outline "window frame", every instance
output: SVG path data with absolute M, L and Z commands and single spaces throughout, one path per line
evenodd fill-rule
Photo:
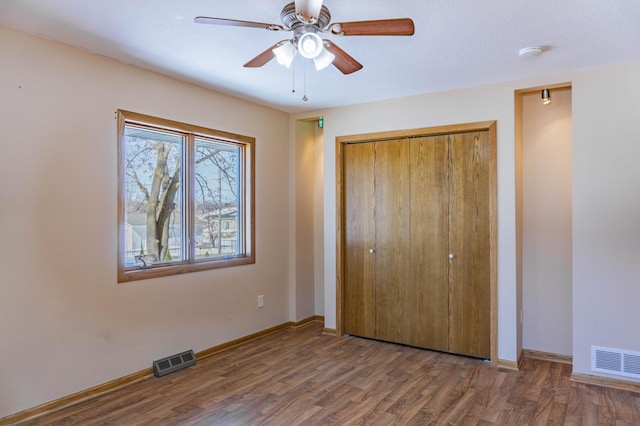
M 214 269 L 251 264 L 255 262 L 255 138 L 151 116 L 119 109 L 117 113 L 118 173 L 118 219 L 117 277 L 119 283 Z M 125 127 L 129 124 L 154 130 L 181 134 L 185 137 L 183 153 L 184 166 L 183 173 L 184 220 L 185 260 L 158 264 L 146 268 L 139 266 L 132 267 L 125 264 L 126 247 L 125 242 L 125 181 L 126 177 L 124 139 Z M 231 256 L 227 255 L 208 259 L 195 259 L 195 238 L 193 238 L 195 218 L 194 206 L 195 194 L 194 184 L 195 174 L 194 151 L 196 138 L 212 139 L 216 142 L 240 146 L 240 193 L 239 226 L 242 230 L 240 236 L 243 248 L 242 253 Z

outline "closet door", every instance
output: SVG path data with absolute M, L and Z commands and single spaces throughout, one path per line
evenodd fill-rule
M 449 350 L 448 334 L 449 322 L 448 268 L 449 184 L 448 135 L 415 138 L 411 141 L 410 156 L 411 241 L 411 276 L 407 284 L 411 295 L 410 318 L 411 335 L 409 345 L 445 351 Z
M 410 267 L 411 256 L 410 243 L 411 238 L 410 219 L 410 201 L 409 139 L 375 142 L 375 252 L 376 318 L 376 339 L 408 344 L 410 331 L 409 325 L 413 314 L 411 309 L 412 301 Z
M 450 204 L 449 249 L 452 257 L 449 261 L 449 352 L 489 359 L 490 355 L 490 257 L 489 174 L 490 154 L 488 132 L 471 132 L 450 135 Z
M 344 287 L 344 333 L 365 337 L 376 338 L 375 323 L 376 319 L 375 270 L 375 203 L 375 143 L 370 143 L 346 144 L 343 151 L 344 173 L 343 227 L 344 231 L 343 267 Z
M 394 140 L 346 145 L 344 151 L 344 207 L 345 251 L 344 274 L 345 280 L 344 309 L 345 333 L 400 343 L 409 343 L 411 309 L 410 260 L 409 140 Z
M 343 247 L 344 331 L 349 334 L 483 358 L 490 358 L 490 258 L 489 175 L 490 155 L 488 131 L 344 145 L 343 152 Z

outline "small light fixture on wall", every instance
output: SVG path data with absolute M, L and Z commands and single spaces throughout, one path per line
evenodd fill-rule
M 550 104 L 551 102 L 550 93 L 549 89 L 546 89 L 546 88 L 542 90 L 542 96 L 543 104 L 546 105 Z

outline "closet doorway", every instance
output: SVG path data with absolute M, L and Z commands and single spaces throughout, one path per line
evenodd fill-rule
M 488 359 L 497 364 L 496 191 L 496 144 L 495 121 L 342 137 L 337 138 L 338 225 L 337 278 L 337 332 L 422 347 Z

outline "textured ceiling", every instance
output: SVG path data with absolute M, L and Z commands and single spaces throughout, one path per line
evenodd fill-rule
M 364 69 L 346 76 L 333 67 L 317 72 L 310 61 L 297 56 L 293 69 L 286 69 L 274 60 L 261 68 L 243 68 L 243 64 L 278 41 L 289 37 L 287 33 L 270 32 L 262 29 L 194 24 L 193 18 L 200 15 L 279 24 L 280 11 L 288 0 L 263 0 L 235 1 L 200 0 L 0 0 L 0 24 L 46 37 L 219 91 L 289 112 L 297 112 L 519 79 L 631 61 L 640 60 L 640 0 L 427 0 L 324 0 L 335 22 L 411 17 L 417 29 L 413 37 L 348 37 L 326 36 L 364 65 Z M 544 46 L 545 54 L 534 58 L 519 58 L 518 49 L 528 46 Z M 307 101 L 302 101 L 306 86 Z

